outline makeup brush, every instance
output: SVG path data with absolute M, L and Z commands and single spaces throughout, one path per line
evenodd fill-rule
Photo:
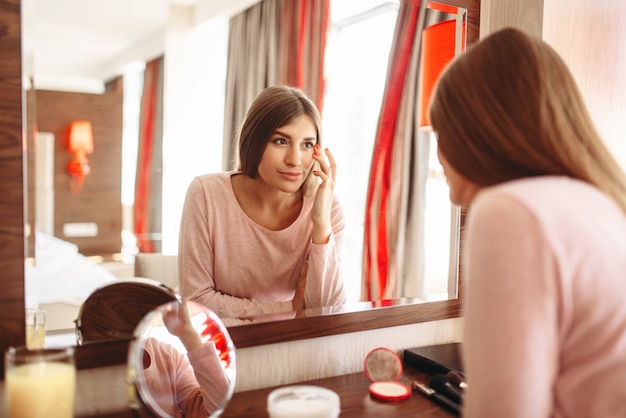
M 451 382 L 446 375 L 442 374 L 437 374 L 432 376 L 429 382 L 430 388 L 443 395 L 447 397 L 457 403 L 462 403 L 463 394 L 462 390 L 456 385 Z
M 467 383 L 465 382 L 463 377 L 457 372 L 453 371 L 449 371 L 446 375 L 446 376 L 450 381 L 452 384 L 458 386 L 459 388 L 464 390 L 467 389 Z
M 412 389 L 418 391 L 423 395 L 428 398 L 458 415 L 460 414 L 461 408 L 460 404 L 439 393 L 433 389 L 423 384 L 413 380 L 412 385 Z

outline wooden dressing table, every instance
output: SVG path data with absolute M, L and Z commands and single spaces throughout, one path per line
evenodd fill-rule
M 397 402 L 388 402 L 379 400 L 368 395 L 370 382 L 364 372 L 350 374 L 298 383 L 320 386 L 330 389 L 339 394 L 341 401 L 341 418 L 389 418 L 442 417 L 454 417 L 455 415 L 414 390 L 409 399 Z M 266 409 L 267 405 L 267 397 L 271 391 L 278 387 L 270 387 L 249 391 L 235 393 L 221 416 L 225 418 L 257 418 L 269 416 Z M 427 385 L 429 379 L 428 375 L 408 366 L 404 366 L 404 374 L 400 381 L 410 387 L 412 381 L 416 380 Z
M 341 408 L 340 418 L 417 418 L 421 417 L 438 418 L 449 418 L 455 415 L 414 390 L 409 399 L 397 402 L 388 402 L 372 398 L 369 394 L 369 381 L 363 372 L 344 375 L 307 381 L 293 384 L 303 384 L 320 386 L 333 390 L 340 396 Z M 268 417 L 267 409 L 267 397 L 271 391 L 278 387 L 268 387 L 260 389 L 235 393 L 231 399 L 221 417 L 226 418 L 259 418 Z M 102 418 L 135 418 L 148 416 L 124 406 L 121 410 L 89 414 L 76 414 L 77 418 L 97 417 Z M 409 386 L 414 379 L 427 385 L 430 376 L 406 365 L 404 374 L 400 381 Z M 4 385 L 0 381 L 0 388 Z
M 446 418 L 455 417 L 455 414 L 440 406 L 416 391 L 412 391 L 410 398 L 399 402 L 390 402 L 379 400 L 370 396 L 369 391 L 370 382 L 363 371 L 350 374 L 295 383 L 293 385 L 303 384 L 320 386 L 333 390 L 340 396 L 341 408 L 340 418 L 417 418 L 421 417 L 438 418 Z M 234 393 L 227 406 L 221 416 L 223 418 L 265 418 L 269 417 L 267 410 L 267 396 L 275 389 L 282 386 L 276 386 Z M 125 406 L 122 410 L 87 415 L 83 414 L 77 414 L 77 418 L 136 418 L 149 416 Z M 431 376 L 410 366 L 403 365 L 404 371 L 400 382 L 410 387 L 412 381 L 417 381 L 427 385 Z

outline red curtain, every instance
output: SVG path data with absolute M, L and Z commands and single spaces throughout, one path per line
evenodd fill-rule
M 447 7 L 444 11 L 425 3 L 422 7 L 419 0 L 403 0 L 400 5 L 389 62 L 389 68 L 373 152 L 366 204 L 364 236 L 362 300 L 382 300 L 406 297 L 423 297 L 425 267 L 428 261 L 425 249 L 425 208 L 426 186 L 429 175 L 430 138 L 426 131 L 420 130 L 417 116 L 422 110 L 423 102 L 419 99 L 423 94 L 421 83 L 423 66 L 432 61 L 430 55 L 427 61 L 422 59 L 422 44 L 423 30 L 450 18 Z
M 392 254 L 389 249 L 394 237 L 389 230 L 394 228 L 390 224 L 390 196 L 392 185 L 393 159 L 398 116 L 403 99 L 406 94 L 407 75 L 415 49 L 419 50 L 417 30 L 421 30 L 420 19 L 420 1 L 401 1 L 396 25 L 385 90 L 372 157 L 366 205 L 364 232 L 363 265 L 363 278 L 364 282 L 362 296 L 363 300 L 376 300 L 387 299 L 393 296 L 389 283 L 390 276 L 393 272 Z
M 137 247 L 140 252 L 151 252 L 160 251 L 161 216 L 161 185 L 162 159 L 161 155 L 162 139 L 162 120 L 163 58 L 158 58 L 146 64 L 141 102 L 137 165 L 134 208 L 134 231 L 137 241 Z
M 279 82 L 297 87 L 305 91 L 316 104 L 321 114 L 322 110 L 325 87 L 324 70 L 325 52 L 330 22 L 330 0 L 281 0 L 280 10 L 279 31 L 279 56 L 281 61 Z

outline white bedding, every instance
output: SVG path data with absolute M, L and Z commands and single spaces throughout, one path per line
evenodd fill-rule
M 117 279 L 117 277 L 103 267 L 94 263 L 78 252 L 78 246 L 37 230 L 35 242 L 36 263 L 25 267 L 25 278 L 26 306 L 34 308 L 44 304 L 62 303 L 79 307 L 94 290 L 107 283 Z

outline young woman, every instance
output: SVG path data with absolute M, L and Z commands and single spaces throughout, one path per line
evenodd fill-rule
M 341 206 L 333 193 L 336 168 L 332 154 L 322 147 L 322 134 L 320 116 L 314 104 L 300 90 L 285 86 L 274 86 L 263 90 L 255 99 L 248 111 L 239 136 L 238 171 L 198 176 L 189 186 L 182 215 L 179 251 L 179 288 L 183 297 L 204 304 L 221 317 L 242 318 L 258 315 L 342 304 L 345 300 L 344 288 L 340 274 L 341 260 L 341 238 L 345 223 Z
M 626 204 L 626 178 L 595 129 L 572 75 L 558 54 L 541 40 L 514 29 L 504 29 L 484 39 L 452 63 L 441 76 L 430 109 L 431 122 L 438 136 L 438 154 L 450 186 L 450 198 L 454 204 L 469 206 L 463 260 L 465 287 L 463 304 L 465 320 L 462 354 L 469 387 L 464 402 L 463 417 L 626 417 Z

